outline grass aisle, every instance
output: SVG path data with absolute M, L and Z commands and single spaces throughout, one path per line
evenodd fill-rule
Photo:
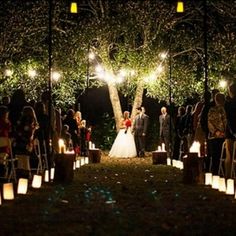
M 102 157 L 102 163 L 86 165 L 75 171 L 74 181 L 68 185 L 43 184 L 42 188 L 37 190 L 29 189 L 28 195 L 16 195 L 16 200 L 8 202 L 4 201 L 0 209 L 0 235 L 72 235 L 179 235 L 236 235 L 236 202 L 232 196 L 228 196 L 217 191 L 204 186 L 182 185 L 182 171 L 169 166 L 151 165 L 151 158 L 121 160 L 112 160 L 106 157 Z

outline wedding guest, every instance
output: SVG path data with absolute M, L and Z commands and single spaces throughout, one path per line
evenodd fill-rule
M 143 106 L 137 108 L 137 114 L 134 121 L 133 128 L 134 137 L 137 154 L 138 157 L 145 157 L 145 149 L 147 130 L 149 119 L 149 115 L 148 117 L 145 113 L 145 109 Z
M 173 128 L 173 123 L 171 119 L 169 113 L 168 115 L 166 107 L 162 107 L 161 110 L 161 115 L 159 117 L 159 123 L 160 127 L 159 132 L 160 142 L 164 143 L 165 144 L 165 148 L 167 153 L 167 156 L 170 157 L 171 153 L 171 149 L 170 145 L 171 139 L 171 131 L 172 131 L 174 127 Z
M 69 126 L 65 124 L 64 124 L 62 128 L 61 137 L 64 141 L 66 145 L 66 147 L 69 147 L 72 141 L 71 139 L 71 135 L 69 131 Z
M 226 120 L 226 115 L 224 107 L 225 101 L 225 97 L 222 93 L 217 93 L 215 96 L 215 106 L 211 107 L 208 113 L 208 118 L 209 138 L 209 145 L 211 153 L 212 162 L 212 166 L 211 170 L 213 174 L 214 175 L 218 175 L 218 172 L 221 154 L 222 145 L 225 139 L 225 133 L 227 118 Z
M 0 142 L 2 142 L 0 146 L 0 153 L 3 153 L 10 154 L 10 151 L 9 146 L 7 142 L 5 142 L 5 138 L 7 138 L 9 137 L 10 129 L 11 131 L 11 126 L 10 122 L 8 118 L 8 110 L 6 106 L 0 106 Z M 0 176 L 4 176 L 5 172 L 5 165 L 2 163 L 5 161 L 5 157 L 3 155 L 3 159 L 1 156 L 0 159 Z
M 131 158 L 137 156 L 135 143 L 133 135 L 131 132 L 131 125 L 132 123 L 130 117 L 129 118 L 130 113 L 127 111 L 125 111 L 121 120 L 120 129 L 116 137 L 109 153 L 109 157 L 120 158 Z
M 15 90 L 11 98 L 11 99 L 10 103 L 8 107 L 9 109 L 9 119 L 11 123 L 12 127 L 11 135 L 14 136 L 16 131 L 17 122 L 20 118 L 21 114 L 22 111 L 24 106 L 28 106 L 29 105 L 26 100 L 25 98 L 25 94 L 23 90 L 22 89 L 18 89 L 16 90 Z
M 69 109 L 67 112 L 67 114 L 63 122 L 64 125 L 68 125 L 69 127 L 69 132 L 71 135 L 71 137 L 73 145 L 74 150 L 76 151 L 77 147 L 79 146 L 78 137 L 78 128 L 76 120 L 74 119 L 74 115 L 75 113 L 73 109 Z
M 229 98 L 225 103 L 225 110 L 227 119 L 226 134 L 226 151 L 225 170 L 225 174 L 227 178 L 233 177 L 231 175 L 231 171 L 233 156 L 232 158 L 233 148 L 233 144 L 236 140 L 236 83 L 232 83 L 228 88 Z
M 14 152 L 17 154 L 31 154 L 33 150 L 33 144 L 34 134 L 36 130 L 39 127 L 38 124 L 34 109 L 30 106 L 25 106 L 23 109 L 22 114 L 20 118 L 17 123 L 16 131 L 14 148 Z
M 185 113 L 185 108 L 182 106 L 178 108 L 178 112 L 175 124 L 175 134 L 176 134 L 174 138 L 173 158 L 173 159 L 177 159 L 177 160 L 181 159 L 181 143 L 183 136 L 183 116 Z
M 86 120 L 82 120 L 81 122 L 80 129 L 80 150 L 81 156 L 87 156 L 88 154 L 88 148 L 87 133 L 89 132 L 87 127 L 86 126 Z

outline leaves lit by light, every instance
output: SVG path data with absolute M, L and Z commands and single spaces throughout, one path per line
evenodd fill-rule
M 160 58 L 164 60 L 165 59 L 167 58 L 167 54 L 168 53 L 164 52 L 160 54 Z
M 90 60 L 94 60 L 95 58 L 95 53 L 94 52 L 90 52 L 89 54 L 89 58 Z
M 34 78 L 37 74 L 36 70 L 32 69 L 29 69 L 28 74 L 29 77 Z
M 4 75 L 8 77 L 12 76 L 13 72 L 12 70 L 8 69 L 6 69 L 4 74 L 6 74 Z
M 225 89 L 227 85 L 227 81 L 225 80 L 220 80 L 219 82 L 219 86 L 224 89 Z
M 52 79 L 54 82 L 58 82 L 61 76 L 61 74 L 59 72 L 55 71 L 53 72 L 52 73 Z

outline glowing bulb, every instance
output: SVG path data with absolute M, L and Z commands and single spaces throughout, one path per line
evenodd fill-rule
M 227 85 L 227 81 L 223 80 L 222 79 L 219 83 L 219 86 L 224 89 L 224 87 L 225 89 Z
M 9 76 L 8 77 L 12 76 L 13 72 L 12 70 L 8 69 L 6 69 L 5 72 L 5 76 Z
M 58 72 L 54 71 L 53 73 L 52 71 L 52 77 L 53 81 L 58 82 L 56 81 L 60 81 L 59 80 L 61 76 L 62 75 Z
M 94 60 L 95 58 L 95 54 L 92 52 L 89 53 L 89 58 L 90 60 Z
M 36 70 L 30 69 L 28 72 L 28 76 L 32 78 L 33 78 L 37 75 Z

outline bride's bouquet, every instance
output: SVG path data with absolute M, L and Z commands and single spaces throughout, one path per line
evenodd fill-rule
M 129 119 L 128 118 L 125 122 L 125 128 L 126 126 L 125 130 L 125 134 L 126 134 L 129 127 L 131 127 L 131 120 Z

